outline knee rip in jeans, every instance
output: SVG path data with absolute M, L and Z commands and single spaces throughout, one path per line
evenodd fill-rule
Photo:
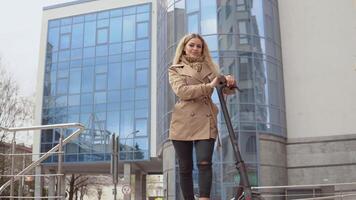
M 199 169 L 207 169 L 211 168 L 212 163 L 207 161 L 202 161 L 197 164 L 197 165 Z

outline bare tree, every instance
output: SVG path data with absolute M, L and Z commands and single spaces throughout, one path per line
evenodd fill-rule
M 1 57 L 0 59 L 0 127 L 9 127 L 20 126 L 24 123 L 30 121 L 33 117 L 33 102 L 30 100 L 19 95 L 19 88 L 16 82 L 11 76 L 4 68 L 1 62 Z M 5 154 L 10 153 L 10 149 L 6 143 L 10 141 L 12 135 L 8 135 L 4 130 L 0 129 L 0 153 Z M 10 167 L 9 165 L 8 158 L 1 154 L 0 159 L 0 175 L 4 175 L 9 174 Z M 0 176 L 0 186 L 9 179 L 2 176 Z M 7 194 L 7 190 L 3 194 Z
M 107 185 L 111 183 L 109 178 L 101 176 L 85 175 L 73 174 L 71 175 L 66 177 L 67 185 L 67 192 L 69 195 L 68 200 L 77 200 L 79 196 L 79 200 L 83 200 L 84 196 L 89 194 L 89 188 L 94 188 L 98 197 L 98 199 L 101 199 L 102 193 L 102 186 Z
M 19 89 L 18 85 L 14 79 L 7 73 L 3 67 L 0 58 L 0 127 L 7 127 L 20 126 L 25 122 L 33 118 L 33 102 L 27 98 L 21 97 L 19 94 Z M 5 133 L 0 129 L 0 142 L 4 142 L 7 138 Z
M 102 186 L 97 186 L 96 188 L 98 199 L 99 200 L 101 200 L 103 192 Z

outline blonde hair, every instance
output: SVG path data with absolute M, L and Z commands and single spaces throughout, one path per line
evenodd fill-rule
M 217 77 L 219 74 L 218 64 L 217 66 L 213 61 L 207 44 L 203 38 L 203 37 L 198 34 L 194 33 L 192 33 L 184 36 L 179 42 L 177 46 L 174 58 L 172 64 L 179 64 L 184 51 L 184 49 L 189 40 L 194 39 L 192 38 L 197 38 L 201 40 L 203 45 L 202 46 L 202 56 L 206 57 L 205 58 L 205 60 L 208 66 Z

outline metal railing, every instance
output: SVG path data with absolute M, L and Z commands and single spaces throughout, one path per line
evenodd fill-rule
M 0 154 L 2 155 L 6 155 L 11 157 L 11 164 L 10 175 L 3 175 L 6 177 L 12 177 L 0 187 L 0 196 L 1 195 L 6 188 L 10 186 L 10 196 L 1 196 L 0 199 L 4 198 L 15 199 L 24 199 L 43 198 L 41 197 L 22 197 L 14 196 L 14 182 L 19 180 L 25 176 L 32 176 L 27 174 L 36 167 L 40 165 L 42 161 L 46 160 L 48 157 L 54 154 L 58 154 L 58 166 L 56 174 L 39 174 L 31 175 L 36 177 L 43 176 L 58 176 L 57 187 L 57 196 L 50 196 L 44 198 L 62 199 L 63 197 L 61 193 L 62 189 L 62 180 L 58 177 L 63 177 L 62 169 L 63 161 L 63 146 L 70 142 L 78 136 L 83 132 L 85 128 L 82 124 L 78 123 L 68 123 L 64 124 L 58 124 L 37 126 L 14 128 L 8 128 L 0 127 L 0 131 L 4 131 L 6 135 L 8 133 L 13 133 L 11 148 L 11 154 Z M 41 155 L 38 159 L 34 161 L 17 174 L 15 174 L 15 156 L 22 155 L 35 155 L 35 154 L 15 154 L 16 144 L 16 133 L 20 131 L 48 130 L 50 129 L 60 129 L 60 135 L 59 139 L 58 144 L 48 151 L 48 152 L 37 154 L 36 155 Z M 73 133 L 64 138 L 63 129 L 67 129 L 69 128 L 78 128 Z
M 325 199 L 332 200 L 347 200 L 356 199 L 356 182 L 351 182 L 347 183 L 341 183 L 319 184 L 292 185 L 270 186 L 260 186 L 250 188 L 254 191 L 258 191 L 262 195 L 265 200 L 273 199 L 277 198 L 278 199 L 284 198 L 286 200 L 292 199 L 297 200 L 327 200 Z M 332 191 L 319 191 L 324 187 L 332 187 Z M 343 187 L 348 189 L 345 191 L 342 190 Z M 304 192 L 309 190 L 313 192 Z M 295 192 L 299 190 L 300 192 Z

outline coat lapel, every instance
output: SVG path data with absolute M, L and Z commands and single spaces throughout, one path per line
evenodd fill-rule
M 199 82 L 203 82 L 203 81 L 201 77 L 197 71 L 193 69 L 189 66 L 185 64 L 183 64 L 184 66 L 181 70 L 180 74 L 184 75 L 189 76 L 199 81 Z
M 180 74 L 184 75 L 189 76 L 197 80 L 202 83 L 205 83 L 204 78 L 210 74 L 212 74 L 211 73 L 210 69 L 206 66 L 203 66 L 201 72 L 197 72 L 197 71 L 193 69 L 189 66 L 185 64 L 183 64 L 184 66 L 185 67 L 181 68 Z
M 201 71 L 200 74 L 202 80 L 204 80 L 205 77 L 211 74 L 212 74 L 212 72 L 208 66 L 206 65 L 208 64 L 204 64 L 204 66 L 203 66 Z

